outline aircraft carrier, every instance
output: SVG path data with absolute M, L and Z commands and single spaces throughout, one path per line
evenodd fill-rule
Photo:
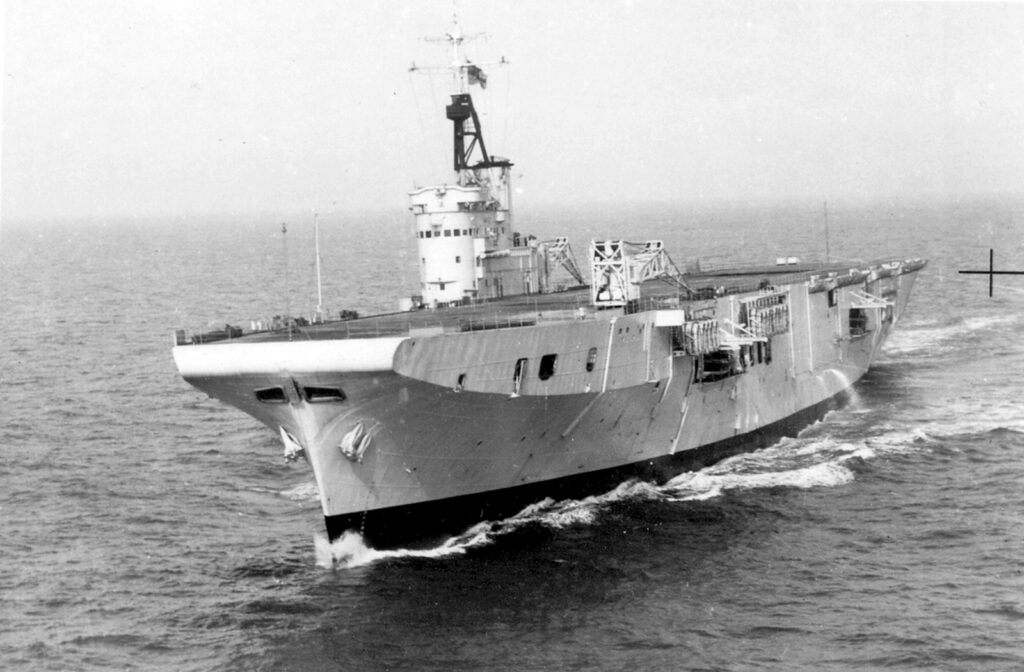
M 512 220 L 511 162 L 488 152 L 470 88 L 487 83 L 483 64 L 471 64 L 460 52 L 464 37 L 457 24 L 446 37 L 454 55 L 449 66 L 455 89 L 444 111 L 453 128 L 453 180 L 410 193 L 421 285 L 419 295 L 401 300 L 401 310 L 385 315 L 293 318 L 210 333 L 176 332 L 173 356 L 186 382 L 259 420 L 280 437 L 287 457 L 307 459 L 315 477 L 330 539 L 355 531 L 376 548 L 435 543 L 480 521 L 498 521 L 543 498 L 561 499 L 605 492 L 631 477 L 659 482 L 737 452 L 764 447 L 803 428 L 843 402 L 873 362 L 905 308 L 922 259 L 887 259 L 871 262 L 806 264 L 790 257 L 716 273 L 678 268 L 660 241 L 591 240 L 580 265 L 567 238 L 544 241 L 517 233 Z

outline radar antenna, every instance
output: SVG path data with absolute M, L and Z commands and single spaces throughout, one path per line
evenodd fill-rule
M 466 181 L 473 181 L 469 175 L 463 175 L 464 171 L 494 167 L 508 167 L 512 165 L 509 161 L 493 157 L 487 152 L 479 119 L 468 88 L 474 84 L 486 89 L 487 76 L 481 66 L 504 65 L 509 62 L 503 57 L 498 61 L 479 64 L 474 64 L 462 55 L 460 51 L 462 44 L 481 36 L 486 33 L 463 34 L 457 15 L 453 14 L 453 28 L 442 37 L 424 38 L 425 41 L 451 44 L 452 61 L 446 66 L 417 66 L 414 62 L 410 68 L 410 72 L 425 70 L 449 70 L 453 76 L 453 87 L 455 91 L 451 97 L 451 102 L 446 108 L 446 117 L 453 122 L 453 167 Z M 480 159 L 473 163 L 472 155 L 478 146 Z
M 453 86 L 455 93 L 461 94 L 469 92 L 469 86 L 473 84 L 479 84 L 482 88 L 486 88 L 487 77 L 480 66 L 503 65 L 507 64 L 506 58 L 501 57 L 499 61 L 477 64 L 471 62 L 460 53 L 462 44 L 487 35 L 483 32 L 464 34 L 458 20 L 457 14 L 452 15 L 453 28 L 442 37 L 424 37 L 424 41 L 436 43 L 448 43 L 451 47 L 451 62 L 446 66 L 418 66 L 414 63 L 409 67 L 410 72 L 425 70 L 449 70 L 453 76 Z

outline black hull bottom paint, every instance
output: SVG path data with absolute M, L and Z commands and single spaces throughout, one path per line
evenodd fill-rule
M 766 448 L 784 437 L 792 437 L 830 411 L 842 406 L 849 400 L 852 390 L 848 389 L 832 397 L 781 420 L 756 430 L 695 449 L 617 467 L 505 489 L 351 514 L 325 517 L 327 535 L 332 542 L 348 531 L 359 531 L 368 545 L 377 549 L 408 547 L 431 547 L 483 520 L 498 521 L 513 515 L 529 505 L 550 497 L 555 500 L 577 499 L 607 492 L 628 479 L 637 479 L 662 484 L 679 474 L 700 469 L 734 455 Z

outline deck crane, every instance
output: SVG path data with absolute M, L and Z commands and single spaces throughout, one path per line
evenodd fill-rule
M 641 244 L 619 240 L 591 241 L 590 252 L 592 276 L 591 291 L 592 303 L 599 308 L 607 308 L 627 306 L 640 298 L 640 285 L 647 280 L 662 278 L 689 292 L 689 288 L 682 279 L 682 273 L 672 261 L 660 240 L 651 240 Z
M 548 268 L 551 269 L 561 266 L 571 276 L 577 286 L 582 286 L 586 285 L 584 278 L 578 266 L 569 243 L 568 237 L 560 236 L 551 241 L 545 241 L 544 245 L 546 250 L 547 262 Z

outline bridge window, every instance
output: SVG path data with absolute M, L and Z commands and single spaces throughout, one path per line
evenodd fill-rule
M 459 229 L 455 229 L 454 232 L 454 236 L 459 237 L 461 234 L 461 230 Z
M 547 380 L 555 373 L 557 358 L 557 354 L 545 354 L 541 359 L 538 374 L 539 380 Z
M 451 237 L 452 233 L 452 231 L 448 229 L 444 230 L 444 236 L 447 237 Z

